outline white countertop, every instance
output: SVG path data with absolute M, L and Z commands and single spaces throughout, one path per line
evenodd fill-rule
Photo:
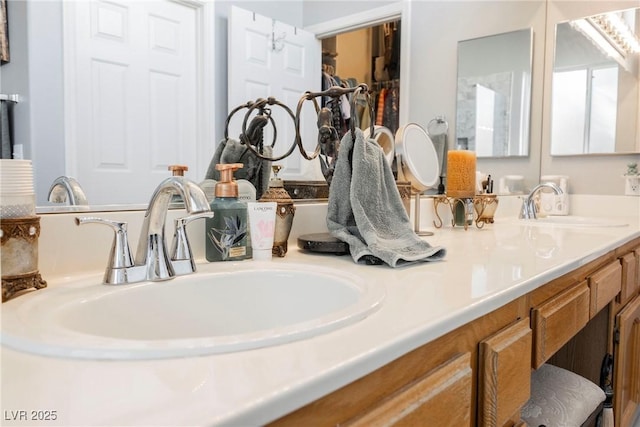
M 292 343 L 255 350 L 193 358 L 144 361 L 100 361 L 47 358 L 2 348 L 2 425 L 260 425 L 279 417 L 367 374 L 406 353 L 462 325 L 495 309 L 639 236 L 640 228 L 638 215 L 625 219 L 631 225 L 623 227 L 532 226 L 512 218 L 497 218 L 496 223 L 480 229 L 444 228 L 425 238 L 430 244 L 447 248 L 446 260 L 393 269 L 385 266 L 356 265 L 349 256 L 309 254 L 291 246 L 285 258 L 274 258 L 273 263 L 301 263 L 332 267 L 360 275 L 375 286 L 384 287 L 387 295 L 380 309 L 365 319 L 336 331 Z M 37 423 L 30 418 L 32 411 L 55 411 L 57 420 Z M 199 271 L 215 271 L 216 264 L 199 264 Z M 242 261 L 239 267 L 252 269 L 253 261 Z M 10 421 L 21 412 L 25 411 L 26 420 Z M 4 311 L 11 308 L 10 301 L 2 305 Z M 64 284 L 63 277 L 53 280 Z

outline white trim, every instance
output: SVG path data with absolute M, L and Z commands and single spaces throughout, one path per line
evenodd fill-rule
M 196 89 L 197 93 L 196 118 L 196 144 L 197 162 L 190 175 L 196 181 L 203 179 L 206 173 L 213 150 L 213 142 L 215 138 L 215 121 L 211 119 L 215 114 L 214 103 L 214 71 L 214 44 L 215 38 L 214 33 L 215 12 L 213 2 L 202 0 L 170 0 L 195 9 L 196 15 Z
M 65 175 L 74 177 L 77 176 L 77 136 L 75 123 L 76 117 L 76 33 L 76 9 L 75 2 L 66 2 L 62 2 L 63 54 L 63 70 L 64 98 L 63 102 L 64 114 L 64 124 L 63 135 L 64 133 L 65 161 L 64 170 Z
M 338 34 L 377 25 L 397 19 L 401 19 L 401 43 L 400 74 L 400 107 L 399 122 L 401 126 L 409 122 L 409 96 L 410 68 L 411 10 L 411 1 L 403 0 L 385 6 L 342 17 L 329 21 L 308 26 L 303 29 L 314 33 L 320 39 L 334 36 Z
M 373 26 L 401 18 L 403 14 L 403 3 L 410 3 L 407 1 L 400 1 L 389 5 L 338 18 L 328 21 L 308 26 L 303 29 L 315 34 L 320 39 L 334 36 L 341 33 L 353 31 L 361 28 Z
M 400 85 L 399 124 L 402 126 L 413 121 L 409 117 L 410 95 L 409 97 L 410 77 L 411 40 L 411 9 L 412 5 L 411 1 L 402 1 L 401 25 L 400 70 Z

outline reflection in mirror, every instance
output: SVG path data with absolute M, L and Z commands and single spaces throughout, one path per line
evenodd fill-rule
M 475 150 L 477 157 L 496 157 L 527 156 L 529 151 L 530 125 L 532 50 L 533 33 L 531 28 L 458 42 L 458 64 L 456 128 L 457 148 Z
M 638 53 L 640 46 L 635 32 L 638 9 L 629 9 L 560 23 L 556 27 L 556 42 L 552 88 L 551 155 L 603 154 L 640 152 L 637 130 L 638 124 Z

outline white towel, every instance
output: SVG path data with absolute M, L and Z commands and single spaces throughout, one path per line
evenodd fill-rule
M 413 229 L 402 202 L 393 174 L 381 148 L 373 139 L 365 140 L 363 133 L 360 129 L 355 129 L 355 143 L 352 139 L 352 132 L 347 132 L 341 141 L 337 163 L 330 188 L 327 221 L 328 230 L 335 237 L 349 245 L 350 252 L 355 262 L 364 261 L 375 264 L 377 259 L 394 268 L 411 262 L 441 260 L 447 252 L 443 247 L 434 247 L 418 236 Z

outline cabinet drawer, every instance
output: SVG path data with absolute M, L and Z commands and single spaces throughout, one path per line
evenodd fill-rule
M 478 425 L 482 427 L 502 427 L 517 414 L 530 397 L 532 334 L 530 326 L 530 320 L 526 318 L 505 328 L 489 338 L 480 343 L 479 354 L 479 404 Z
M 638 283 L 638 259 L 636 253 L 632 252 L 620 258 L 622 269 L 622 282 L 620 296 L 620 304 L 624 305 L 633 297 L 637 290 Z
M 452 359 L 401 389 L 365 413 L 341 425 L 352 427 L 389 426 L 414 426 L 418 425 L 448 427 L 470 426 L 471 414 L 472 374 L 470 353 L 464 353 Z
M 602 268 L 588 278 L 589 286 L 591 292 L 590 315 L 592 319 L 597 313 L 611 302 L 621 290 L 622 280 L 622 267 L 620 262 L 617 260 Z
M 565 291 L 532 310 L 532 317 L 534 336 L 533 368 L 537 369 L 552 355 L 589 322 L 589 288 L 586 281 Z

